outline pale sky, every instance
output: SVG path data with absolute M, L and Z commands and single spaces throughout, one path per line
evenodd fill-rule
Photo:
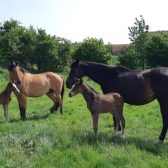
M 86 37 L 102 38 L 105 43 L 120 44 L 129 43 L 128 28 L 129 27 L 134 25 L 135 17 L 143 16 L 146 22 L 149 26 L 151 31 L 168 30 L 168 1 L 166 0 L 0 0 L 0 24 L 11 18 L 21 21 L 22 25 L 28 27 L 32 24 L 36 28 L 40 28 L 45 29 L 48 34 L 55 35 L 59 37 L 63 37 L 74 42 L 76 41 L 79 42 L 83 41 Z

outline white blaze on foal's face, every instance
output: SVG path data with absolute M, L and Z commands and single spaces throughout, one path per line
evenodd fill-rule
M 20 93 L 20 91 L 16 85 L 17 84 L 12 83 L 12 86 L 15 88 L 18 93 Z

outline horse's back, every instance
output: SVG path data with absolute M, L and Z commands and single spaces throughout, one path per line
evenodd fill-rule
M 59 83 L 61 82 L 62 84 L 63 77 L 56 73 L 52 72 L 44 72 L 46 73 L 33 74 L 27 73 L 27 78 L 26 76 L 27 80 L 29 77 L 30 81 L 40 81 L 41 82 L 46 81 L 49 82 L 47 81 L 51 82 L 49 81 Z
M 101 112 L 106 113 L 104 112 L 109 112 L 116 111 L 116 109 L 122 109 L 124 102 L 123 98 L 120 94 L 111 92 L 112 93 L 104 94 L 106 95 L 99 94 L 98 97 L 98 102 L 100 103 L 100 107 L 99 107 Z
M 156 67 L 158 68 L 153 68 L 137 72 L 133 72 L 135 71 L 125 73 L 119 76 L 119 84 L 118 82 L 119 90 L 120 94 L 122 94 L 125 102 L 131 104 L 140 105 L 148 103 L 157 98 L 162 96 L 167 97 L 167 101 L 168 99 L 168 94 L 167 90 L 168 84 L 168 68 L 164 67 Z
M 54 72 L 47 72 L 46 75 L 46 77 L 50 79 L 52 82 L 56 82 L 58 84 L 63 85 L 64 81 L 64 78 L 60 75 Z
M 47 93 L 51 90 L 55 91 L 58 94 L 60 94 L 63 85 L 63 81 L 62 77 L 57 74 L 53 72 L 48 72 L 44 73 L 34 74 L 29 73 L 25 73 L 24 75 L 24 79 L 22 83 L 21 89 L 27 96 L 34 97 L 38 97 L 43 95 Z

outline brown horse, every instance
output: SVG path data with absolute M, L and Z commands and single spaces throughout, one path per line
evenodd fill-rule
M 3 105 L 4 113 L 4 118 L 6 123 L 8 120 L 8 105 L 11 100 L 11 92 L 13 91 L 17 91 L 16 95 L 17 93 L 18 95 L 19 91 L 16 86 L 16 85 L 10 82 L 9 82 L 6 87 L 0 94 L 0 104 Z
M 97 92 L 87 84 L 83 83 L 82 79 L 78 80 L 77 80 L 75 85 L 74 87 L 69 94 L 70 98 L 71 97 L 79 93 L 81 93 L 87 103 L 87 106 L 91 113 L 93 121 L 93 126 L 95 135 L 97 136 L 98 126 L 98 122 L 99 114 L 101 113 L 105 113 L 109 112 L 115 117 L 116 121 L 116 124 L 115 131 L 117 135 L 118 131 L 119 124 L 121 124 L 121 129 L 122 135 L 124 134 L 125 122 L 125 120 L 123 114 L 123 108 L 124 102 L 123 98 L 120 94 L 116 93 L 109 93 L 104 95 L 100 94 L 97 94 Z
M 53 107 L 51 109 L 51 113 L 52 113 L 57 110 L 60 105 L 60 113 L 63 114 L 62 105 L 63 101 L 64 87 L 64 81 L 63 77 L 55 73 L 51 72 L 42 73 L 38 74 L 32 74 L 27 71 L 19 66 L 19 62 L 13 61 L 8 65 L 9 75 L 10 79 L 13 84 L 14 82 L 20 91 L 20 93 L 17 97 L 19 105 L 21 118 L 23 120 L 27 119 L 26 118 L 26 101 L 27 97 L 38 97 L 43 95 L 46 94 L 54 103 Z

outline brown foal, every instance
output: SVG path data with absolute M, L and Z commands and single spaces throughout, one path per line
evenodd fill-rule
M 69 94 L 70 97 L 74 96 L 79 93 L 81 93 L 87 103 L 87 106 L 91 113 L 93 121 L 93 127 L 95 135 L 97 136 L 98 126 L 98 122 L 99 114 L 101 113 L 105 113 L 109 112 L 115 117 L 116 121 L 116 125 L 115 130 L 116 134 L 118 133 L 117 131 L 121 123 L 121 131 L 122 135 L 124 134 L 125 124 L 125 120 L 123 114 L 123 110 L 124 102 L 123 98 L 120 94 L 116 93 L 109 93 L 104 95 L 100 94 L 97 94 L 95 90 L 94 92 L 94 89 L 87 85 L 88 84 L 83 83 L 82 79 L 76 79 L 76 83 L 74 87 Z
M 10 82 L 9 82 L 6 87 L 0 94 L 0 104 L 3 105 L 4 113 L 4 118 L 5 122 L 8 122 L 8 105 L 11 100 L 11 92 L 13 91 L 17 91 L 18 94 L 19 92 L 19 91 L 16 86 L 16 85 Z

